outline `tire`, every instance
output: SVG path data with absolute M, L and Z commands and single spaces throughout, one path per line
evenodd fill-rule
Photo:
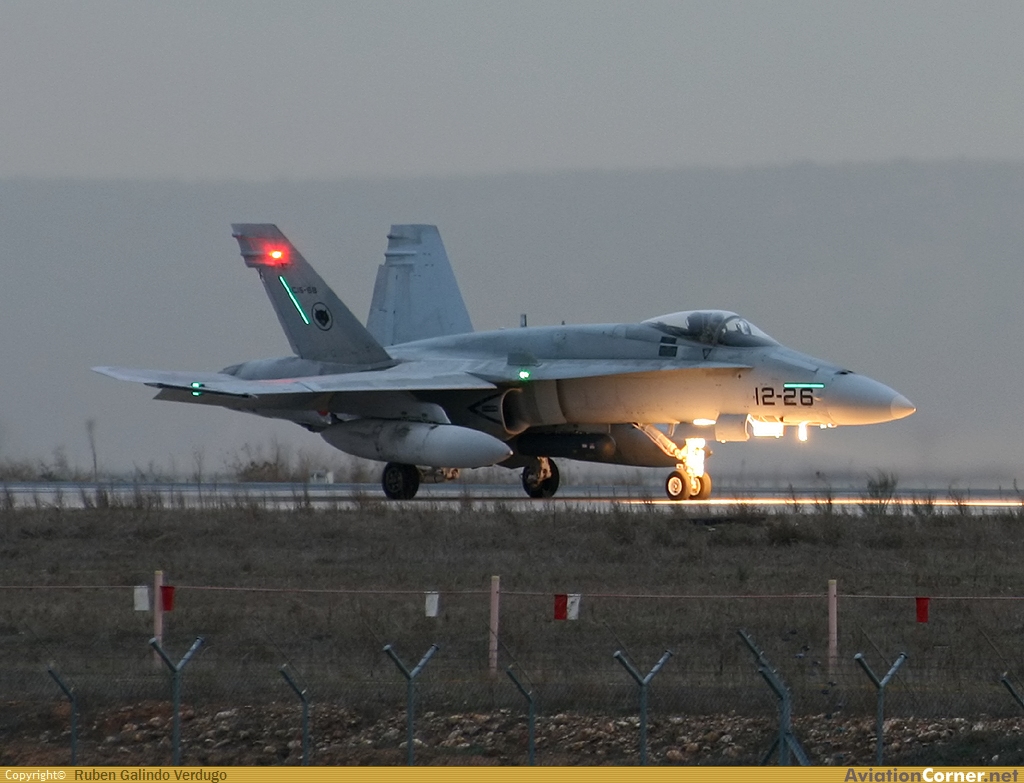
M 690 483 L 687 477 L 682 473 L 678 471 L 673 471 L 667 478 L 665 486 L 666 493 L 671 500 L 676 501 L 686 500 L 690 498 Z
M 381 483 L 385 495 L 391 500 L 403 500 L 412 499 L 418 491 L 420 480 L 418 469 L 413 465 L 392 462 L 387 464 L 383 470 Z
M 697 494 L 692 499 L 701 501 L 709 499 L 712 493 L 712 480 L 710 474 L 705 473 L 697 479 L 701 487 L 700 488 Z
M 522 484 L 525 491 L 528 496 L 535 499 L 543 499 L 553 497 L 557 491 L 560 481 L 559 471 L 554 461 L 548 459 L 551 476 L 539 482 L 532 481 L 534 474 L 531 466 L 524 467 L 522 475 Z

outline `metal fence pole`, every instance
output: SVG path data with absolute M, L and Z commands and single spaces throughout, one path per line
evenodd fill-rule
M 410 671 L 393 650 L 392 645 L 388 644 L 382 650 L 390 656 L 407 680 L 407 764 L 410 766 L 414 765 L 414 713 L 415 679 L 419 674 L 433 655 L 438 651 L 439 645 L 433 644 L 415 667 Z
M 648 686 L 651 680 L 665 664 L 672 655 L 672 651 L 667 650 L 646 677 L 641 676 L 639 672 L 621 651 L 617 651 L 613 654 L 613 658 L 619 661 L 637 683 L 639 687 L 640 717 L 640 765 L 647 765 L 647 698 Z
M 162 587 L 163 587 L 164 574 L 162 570 L 156 570 L 154 573 L 154 581 L 152 605 L 153 609 L 153 637 L 158 643 L 162 645 L 163 639 L 163 623 L 164 615 Z M 159 669 L 160 661 L 160 656 L 155 650 L 153 656 L 153 661 L 155 668 Z
M 51 666 L 47 668 L 47 672 L 65 694 L 69 700 L 71 705 L 70 726 L 71 742 L 71 766 L 77 765 L 77 722 L 78 714 L 77 697 L 73 688 L 69 687 Z
M 155 636 L 149 643 L 172 672 L 173 727 L 172 745 L 173 749 L 172 765 L 180 766 L 180 687 L 181 671 L 197 651 L 204 641 L 204 637 L 198 637 L 177 665 L 170 659 Z
M 1008 672 L 1004 672 L 1000 679 L 1001 682 L 1006 688 L 1010 694 L 1019 705 L 1024 709 L 1024 700 L 1011 683 L 1008 677 Z
M 506 670 L 507 674 L 528 702 L 528 762 L 531 766 L 535 765 L 535 720 L 536 716 L 535 707 L 535 701 L 532 690 L 528 691 L 514 673 L 510 665 Z
M 884 700 L 885 688 L 907 658 L 906 653 L 901 653 L 889 671 L 883 679 L 879 680 L 869 666 L 861 653 L 857 653 L 854 658 L 869 677 L 877 689 L 876 741 L 876 764 L 882 764 L 884 745 Z
M 760 763 L 765 765 L 778 748 L 780 766 L 789 765 L 791 750 L 800 764 L 806 766 L 810 763 L 802 747 L 793 734 L 791 723 L 792 718 L 791 695 L 788 688 L 771 665 L 763 651 L 758 647 L 752 638 L 744 630 L 738 630 L 738 634 L 757 659 L 759 672 L 778 697 L 780 701 L 780 718 L 779 735 Z
M 306 689 L 300 689 L 287 671 L 287 664 L 280 666 L 279 671 L 287 683 L 298 696 L 300 698 L 302 706 L 302 745 L 303 751 L 302 766 L 308 766 L 309 762 L 309 747 L 310 743 L 309 732 L 309 703 L 306 694 Z
M 838 632 L 837 591 L 837 580 L 831 578 L 828 582 L 828 675 L 830 679 L 834 678 L 838 670 Z
M 488 653 L 489 671 L 492 675 L 497 673 L 498 655 L 500 600 L 500 576 L 496 575 L 491 577 Z

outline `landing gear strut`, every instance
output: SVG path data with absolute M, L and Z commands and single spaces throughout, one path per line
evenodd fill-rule
M 529 497 L 539 499 L 553 497 L 557 490 L 559 485 L 559 472 L 553 460 L 545 457 L 537 457 L 525 466 L 522 473 L 522 485 Z
M 686 438 L 682 448 L 660 430 L 649 424 L 633 424 L 667 455 L 677 460 L 677 468 L 668 476 L 665 486 L 668 497 L 672 500 L 706 500 L 710 497 L 712 489 L 711 477 L 704 469 L 705 458 L 709 452 L 706 451 L 706 440 L 702 438 Z
M 389 499 L 404 500 L 413 498 L 419 489 L 420 479 L 420 473 L 416 466 L 407 464 L 391 462 L 386 464 L 382 474 L 382 487 L 385 494 Z

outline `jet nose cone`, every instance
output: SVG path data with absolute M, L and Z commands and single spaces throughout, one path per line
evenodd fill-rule
M 891 404 L 891 412 L 893 420 L 904 418 L 912 414 L 916 411 L 916 407 L 903 395 L 897 394 Z
M 824 395 L 826 406 L 830 417 L 836 425 L 856 425 L 886 422 L 906 417 L 913 413 L 916 409 L 909 400 L 892 389 L 867 377 L 850 373 L 843 375 L 837 375 L 827 387 Z

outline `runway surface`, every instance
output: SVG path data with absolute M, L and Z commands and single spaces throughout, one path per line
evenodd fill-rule
M 50 507 L 71 509 L 97 507 L 147 508 L 181 508 L 251 506 L 285 509 L 300 507 L 351 509 L 379 503 L 397 509 L 419 507 L 462 510 L 529 509 L 560 507 L 598 511 L 628 508 L 669 512 L 683 508 L 704 509 L 708 514 L 725 516 L 738 511 L 748 514 L 755 510 L 778 511 L 793 507 L 806 511 L 827 510 L 829 506 L 845 513 L 861 513 L 873 507 L 897 505 L 910 512 L 971 513 L 1005 510 L 1024 511 L 1024 496 L 1012 490 L 986 490 L 942 491 L 922 489 L 900 489 L 890 498 L 869 497 L 865 490 L 823 490 L 819 488 L 720 488 L 716 497 L 706 501 L 670 501 L 659 487 L 647 485 L 565 485 L 554 498 L 541 500 L 527 498 L 519 484 L 423 484 L 415 500 L 387 501 L 378 483 L 239 483 L 235 482 L 185 483 L 105 481 L 99 482 L 9 482 L 0 484 L 0 505 L 4 508 Z

